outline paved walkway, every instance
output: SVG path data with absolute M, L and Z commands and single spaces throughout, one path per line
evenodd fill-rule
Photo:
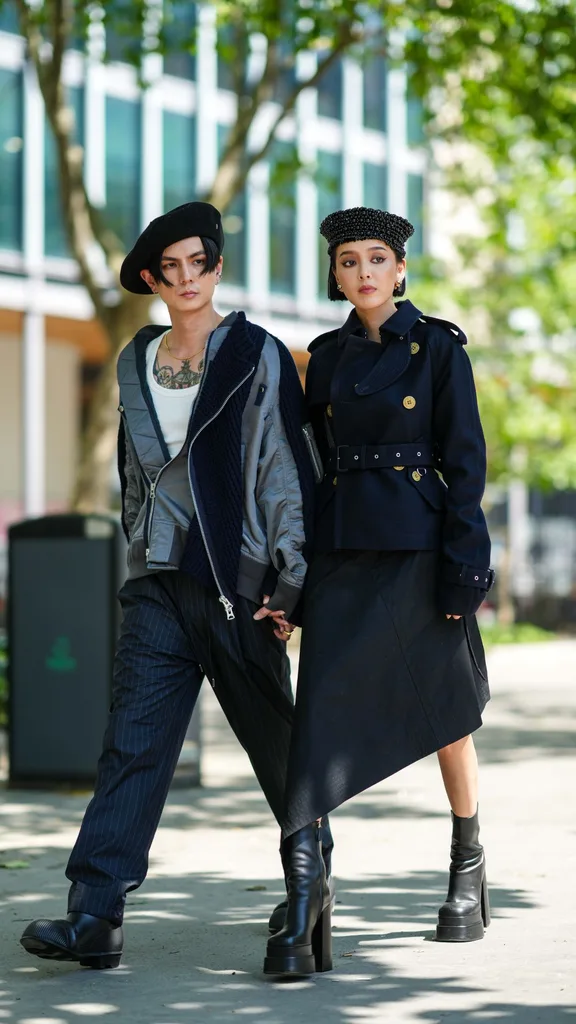
M 152 852 L 150 877 L 128 903 L 126 953 L 120 970 L 98 973 L 32 959 L 16 942 L 25 923 L 36 916 L 61 914 L 67 886 L 62 872 L 86 802 L 86 795 L 60 796 L 21 792 L 5 792 L 0 806 L 0 863 L 26 862 L 28 867 L 0 869 L 0 1024 L 63 1024 L 103 1018 L 125 1024 L 216 1024 L 234 1019 L 265 1024 L 397 1024 L 474 1024 L 491 1020 L 521 1024 L 576 1022 L 576 642 L 498 648 L 490 656 L 493 696 L 478 743 L 483 764 L 481 807 L 493 907 L 493 923 L 483 942 L 460 946 L 432 943 L 435 911 L 445 892 L 450 826 L 435 758 L 427 759 L 364 794 L 333 815 L 339 900 L 334 922 L 335 971 L 312 979 L 278 984 L 262 979 L 267 914 L 282 892 L 276 848 L 279 837 L 246 763 L 208 694 L 204 708 L 207 739 L 203 789 L 172 793 Z

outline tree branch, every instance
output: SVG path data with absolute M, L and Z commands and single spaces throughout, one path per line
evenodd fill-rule
M 265 157 L 273 142 L 278 128 L 288 114 L 292 112 L 300 95 L 304 90 L 315 87 L 326 72 L 348 49 L 353 43 L 361 41 L 362 33 L 355 32 L 351 19 L 341 26 L 340 33 L 332 48 L 318 64 L 314 74 L 307 79 L 296 81 L 292 90 L 275 118 L 264 142 L 257 150 L 249 152 L 247 142 L 249 133 L 258 112 L 270 97 L 274 83 L 278 78 L 279 70 L 276 50 L 273 43 L 269 44 L 266 65 L 262 76 L 253 91 L 250 103 L 244 110 L 239 110 L 238 117 L 221 158 L 217 174 L 208 199 L 223 210 L 241 190 L 252 167 Z
M 84 182 L 84 153 L 82 147 L 72 142 L 73 120 L 66 100 L 62 76 L 64 55 L 70 27 L 65 0 L 53 0 L 50 6 L 51 54 L 46 59 L 43 52 L 43 40 L 39 24 L 26 0 L 18 0 L 22 34 L 26 40 L 29 58 L 35 68 L 47 115 L 56 142 L 63 210 L 69 242 L 79 269 L 81 281 L 89 293 L 98 317 L 106 327 L 110 328 L 111 310 L 104 298 L 105 290 L 98 280 L 87 255 L 97 244 L 101 247 L 112 270 L 117 273 L 123 253 L 120 244 L 115 244 L 114 235 L 101 224 L 98 212 L 89 201 Z

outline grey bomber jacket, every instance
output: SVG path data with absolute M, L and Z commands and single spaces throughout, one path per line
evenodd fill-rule
M 117 363 L 120 398 L 119 466 L 123 495 L 123 524 L 128 540 L 128 566 L 130 579 L 162 570 L 186 570 L 208 585 L 216 585 L 228 617 L 233 619 L 236 594 L 261 603 L 264 592 L 271 593 L 270 607 L 292 614 L 300 598 L 307 569 L 306 546 L 310 539 L 314 485 L 322 471 L 310 427 L 305 422 L 302 390 L 292 357 L 283 344 L 246 319 L 243 313 L 230 314 L 210 335 L 205 356 L 205 371 L 188 426 L 187 439 L 180 453 L 170 460 L 146 380 L 146 346 L 166 328 L 154 325 L 142 329 L 122 352 Z

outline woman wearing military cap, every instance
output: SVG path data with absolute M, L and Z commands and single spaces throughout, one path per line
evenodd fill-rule
M 481 506 L 486 470 L 485 447 L 464 333 L 455 325 L 424 315 L 408 301 L 395 303 L 406 287 L 405 245 L 414 228 L 406 219 L 384 211 L 360 208 L 333 212 L 321 225 L 330 258 L 328 293 L 331 300 L 348 299 L 354 307 L 343 326 L 318 337 L 311 345 L 305 397 L 326 473 L 318 488 L 314 555 L 306 584 L 300 669 L 283 826 L 286 848 L 301 850 L 288 875 L 289 898 L 286 927 L 269 940 L 265 969 L 281 974 L 326 969 L 330 937 L 330 901 L 323 860 L 312 845 L 303 854 L 299 830 L 349 798 L 432 752 L 437 752 L 452 813 L 453 827 L 449 892 L 439 914 L 436 936 L 439 941 L 468 941 L 482 938 L 489 919 L 484 853 L 478 839 L 477 762 L 472 737 L 489 696 L 485 659 L 475 615 L 492 583 L 489 536 Z
M 120 397 L 119 467 L 122 484 L 122 519 L 128 543 L 128 580 L 120 592 L 123 620 L 115 661 L 113 699 L 95 790 L 66 870 L 71 883 L 66 919 L 37 921 L 27 927 L 21 941 L 27 951 L 48 959 L 77 961 L 92 968 L 117 967 L 122 954 L 122 923 L 126 893 L 138 887 L 146 876 L 148 855 L 203 676 L 207 676 L 232 727 L 249 756 L 270 807 L 279 820 L 282 809 L 293 707 L 285 643 L 307 570 L 305 548 L 312 512 L 314 474 L 311 441 L 303 417 L 303 392 L 289 350 L 240 312 L 223 317 L 214 309 L 213 296 L 222 274 L 224 237 L 219 212 L 208 203 L 187 203 L 151 222 L 121 266 L 121 282 L 131 293 L 157 294 L 167 305 L 171 326 L 150 325 L 140 330 L 118 359 Z M 324 825 L 325 847 L 330 848 L 330 836 Z

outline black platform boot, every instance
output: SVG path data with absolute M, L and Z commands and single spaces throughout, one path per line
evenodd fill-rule
M 436 941 L 455 942 L 473 941 L 483 938 L 485 928 L 490 924 L 490 912 L 484 851 L 478 840 L 479 832 L 478 811 L 474 816 L 467 818 L 459 817 L 452 813 L 453 824 L 449 889 L 446 901 L 440 909 L 436 934 Z
M 324 816 L 321 820 L 321 837 L 322 853 L 325 865 L 328 884 L 330 889 L 332 908 L 333 910 L 335 899 L 335 888 L 331 873 L 331 862 L 334 843 L 330 827 L 328 816 Z M 271 934 L 275 934 L 281 930 L 285 923 L 288 903 L 287 897 L 275 907 L 270 917 L 268 925 Z M 285 877 L 288 873 L 284 859 L 283 844 L 281 844 L 280 851 Z
M 107 920 L 83 913 L 76 912 L 68 914 L 65 919 L 51 920 L 40 919 L 33 922 L 26 928 L 20 940 L 21 944 L 27 952 L 44 959 L 79 962 L 80 965 L 97 969 L 108 969 L 117 967 L 120 963 L 123 947 L 123 931 L 121 925 L 115 925 Z
M 288 902 L 284 927 L 268 941 L 263 973 L 270 975 L 305 975 L 332 970 L 331 903 L 330 891 L 327 883 L 325 866 L 321 848 L 321 828 L 314 822 L 284 840 L 282 852 L 286 871 Z

